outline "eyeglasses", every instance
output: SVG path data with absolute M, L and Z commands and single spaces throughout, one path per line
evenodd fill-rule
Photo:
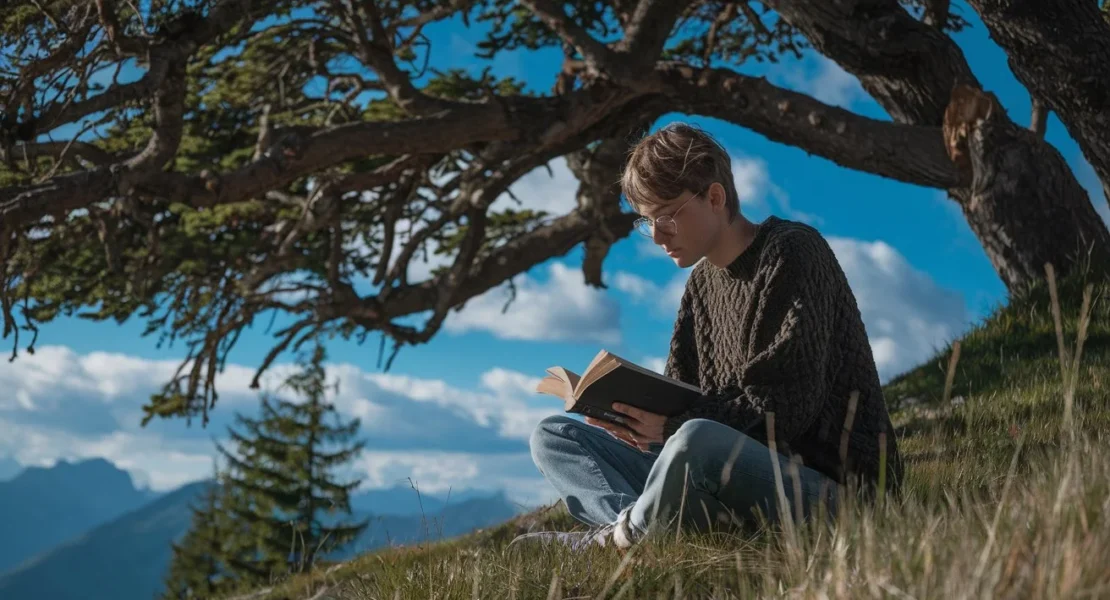
M 673 218 L 693 199 L 701 194 L 696 194 L 692 196 L 670 215 L 659 216 L 653 220 L 645 217 L 638 218 L 634 224 L 638 232 L 649 238 L 654 237 L 654 229 L 658 229 L 664 235 L 673 235 L 677 234 L 677 224 Z

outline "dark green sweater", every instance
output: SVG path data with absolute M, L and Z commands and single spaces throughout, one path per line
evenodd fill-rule
M 692 269 L 678 312 L 665 372 L 669 376 L 700 387 L 706 394 L 690 411 L 667 420 L 664 436 L 668 438 L 688 419 L 703 418 L 723 423 L 767 444 L 765 413 L 773 411 L 777 449 L 785 455 L 799 454 L 803 463 L 842 483 L 858 477 L 868 484 L 877 481 L 880 457 L 879 434 L 886 432 L 887 490 L 900 487 L 902 465 L 866 331 L 853 293 L 827 241 L 813 227 L 771 216 L 761 225 L 752 244 L 724 270 L 704 260 Z M 840 456 L 841 438 L 853 390 L 859 393 L 849 438 L 846 469 L 842 471 Z

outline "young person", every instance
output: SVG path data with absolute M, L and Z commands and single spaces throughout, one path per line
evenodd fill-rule
M 704 393 L 699 403 L 672 419 L 619 404 L 614 408 L 627 416 L 627 427 L 589 419 L 584 423 L 562 415 L 543 419 L 530 437 L 531 452 L 538 469 L 558 491 L 573 517 L 594 527 L 589 532 L 524 534 L 515 540 L 535 539 L 629 547 L 655 526 L 671 526 L 681 516 L 683 530 L 706 530 L 749 523 L 758 515 L 778 520 L 780 490 L 792 512 L 799 492 L 804 516 L 815 515 L 820 502 L 834 515 L 841 488 L 874 493 L 883 453 L 886 461 L 885 490 L 896 493 L 902 479 L 902 465 L 869 342 L 853 292 L 826 240 L 811 226 L 772 216 L 757 225 L 741 215 L 728 154 L 710 135 L 693 126 L 677 122 L 645 137 L 632 149 L 621 182 L 623 195 L 642 217 L 636 225 L 681 268 L 693 267 L 680 302 L 664 374 L 699 387 Z M 772 464 L 768 431 L 772 422 L 779 475 Z

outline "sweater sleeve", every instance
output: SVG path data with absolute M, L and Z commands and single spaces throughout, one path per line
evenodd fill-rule
M 833 277 L 836 272 L 835 257 L 825 241 L 816 233 L 788 235 L 768 245 L 759 275 L 764 282 L 755 300 L 757 313 L 749 346 L 743 349 L 745 367 L 738 377 L 738 386 L 703 398 L 689 410 L 667 420 L 663 436 L 668 439 L 684 421 L 695 418 L 705 418 L 723 423 L 761 440 L 766 440 L 765 414 L 774 411 L 776 441 L 789 445 L 818 418 L 829 392 L 830 347 L 836 314 L 833 293 Z

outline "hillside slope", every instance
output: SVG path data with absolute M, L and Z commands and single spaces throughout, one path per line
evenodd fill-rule
M 273 600 L 316 596 L 347 600 L 400 597 L 579 597 L 611 594 L 622 597 L 790 597 L 1043 598 L 1097 597 L 1110 591 L 1110 574 L 1104 559 L 1110 555 L 1110 449 L 1105 440 L 1110 420 L 1110 285 L 1094 289 L 1092 312 L 1073 390 L 1063 375 L 1050 295 L 1045 287 L 1032 290 L 998 310 L 960 341 L 957 359 L 952 369 L 953 345 L 885 387 L 893 412 L 897 435 L 909 468 L 903 497 L 884 497 L 874 506 L 846 505 L 835 523 L 815 523 L 792 534 L 769 530 L 692 535 L 678 530 L 642 544 L 626 555 L 605 548 L 575 553 L 559 547 L 508 553 L 504 545 L 516 534 L 526 530 L 579 528 L 558 504 L 459 540 L 370 553 L 323 573 L 300 576 L 251 596 Z M 1082 297 L 1080 281 L 1061 282 L 1063 346 L 1074 357 Z M 1062 419 L 1067 396 L 1074 397 L 1072 423 Z

